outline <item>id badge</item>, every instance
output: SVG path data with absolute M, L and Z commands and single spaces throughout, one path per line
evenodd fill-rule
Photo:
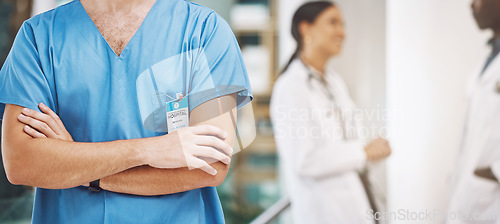
M 166 103 L 167 108 L 166 112 L 167 118 L 167 125 L 168 133 L 170 133 L 176 130 L 181 128 L 188 127 L 189 125 L 189 112 L 188 97 L 180 97 L 182 98 L 172 101 Z

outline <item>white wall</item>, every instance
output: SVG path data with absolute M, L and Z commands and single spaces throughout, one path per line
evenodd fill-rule
M 486 57 L 488 52 L 486 46 L 487 34 L 478 32 L 470 12 L 470 0 L 387 0 L 387 47 L 388 51 L 387 64 L 388 73 L 387 80 L 387 96 L 389 109 L 399 115 L 389 121 L 389 130 L 394 151 L 388 165 L 389 211 L 398 211 L 398 209 L 410 209 L 417 212 L 427 209 L 445 209 L 448 191 L 449 176 L 459 146 L 464 113 L 465 101 L 463 93 L 466 79 Z M 391 223 L 406 223 L 401 221 Z M 440 219 L 433 222 L 438 223 Z
M 378 105 L 385 108 L 385 84 L 386 48 L 385 41 L 386 35 L 385 22 L 385 0 L 336 0 L 337 5 L 339 6 L 344 18 L 346 33 L 346 37 L 342 53 L 337 57 L 332 60 L 332 64 L 335 69 L 344 79 L 347 83 L 353 98 L 360 107 L 373 109 Z M 383 126 L 383 121 L 380 121 L 376 123 Z
M 295 42 L 291 34 L 291 24 L 293 15 L 299 6 L 308 1 L 304 0 L 278 0 L 278 28 L 279 36 L 278 34 L 279 42 L 278 57 L 279 71 L 281 71 L 282 67 L 286 64 L 295 50 L 296 46 Z

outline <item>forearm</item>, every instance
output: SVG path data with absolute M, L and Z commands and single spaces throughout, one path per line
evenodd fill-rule
M 210 175 L 200 169 L 190 170 L 188 168 L 166 169 L 158 169 L 148 166 L 142 166 L 133 168 L 101 179 L 100 183 L 102 189 L 119 193 L 123 193 L 130 194 L 148 196 L 172 194 L 205 187 L 216 186 L 222 182 L 227 173 L 229 166 L 220 162 L 215 162 L 217 163 L 211 164 L 218 172 L 216 176 Z
M 139 145 L 134 141 L 130 140 L 101 143 L 75 143 L 51 139 L 27 139 L 22 145 L 10 144 L 7 140 L 2 148 L 6 149 L 4 154 L 6 170 L 10 181 L 15 184 L 19 184 L 51 189 L 61 189 L 75 187 L 103 177 L 111 175 L 133 167 L 141 165 L 135 145 Z
M 16 106 L 8 105 L 5 111 L 2 128 L 2 154 L 7 175 L 10 181 L 14 184 L 26 185 L 51 189 L 60 189 L 74 187 L 88 182 L 97 179 L 114 174 L 133 167 L 142 165 L 139 153 L 140 149 L 145 143 L 146 139 L 128 140 L 100 143 L 78 143 L 54 139 L 40 138 L 32 138 L 23 132 L 24 124 L 20 123 L 17 118 L 23 108 Z

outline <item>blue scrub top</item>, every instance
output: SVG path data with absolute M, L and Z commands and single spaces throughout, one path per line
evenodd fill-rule
M 0 72 L 0 118 L 3 114 L 6 103 L 38 110 L 37 105 L 42 102 L 54 110 L 60 117 L 76 142 L 98 142 L 149 137 L 167 134 L 165 104 L 180 93 L 189 97 L 189 109 L 191 110 L 202 103 L 220 96 L 237 93 L 238 109 L 252 100 L 249 82 L 239 48 L 228 24 L 219 16 L 211 10 L 184 0 L 157 0 L 140 27 L 119 57 L 111 49 L 78 0 L 74 1 L 27 20 L 20 29 L 7 59 Z M 52 190 L 37 188 L 32 223 L 223 223 L 224 219 L 219 199 L 215 188 L 209 187 L 176 194 L 149 197 L 121 194 L 108 191 L 91 192 L 82 186 L 70 189 Z

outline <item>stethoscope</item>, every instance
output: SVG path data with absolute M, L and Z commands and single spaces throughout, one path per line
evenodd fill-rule
M 327 97 L 329 102 L 333 105 L 333 113 L 336 114 L 342 130 L 342 136 L 344 140 L 353 140 L 358 139 L 358 136 L 355 123 L 353 113 L 348 119 L 345 112 L 338 104 L 335 98 L 335 95 L 331 92 L 330 88 L 330 84 L 326 78 L 322 78 L 318 75 L 316 70 L 308 65 L 303 59 L 299 59 L 308 72 L 307 84 L 310 90 L 313 91 L 319 90 Z M 314 80 L 319 84 L 320 88 L 314 88 L 312 83 Z M 327 116 L 331 116 L 331 110 Z

